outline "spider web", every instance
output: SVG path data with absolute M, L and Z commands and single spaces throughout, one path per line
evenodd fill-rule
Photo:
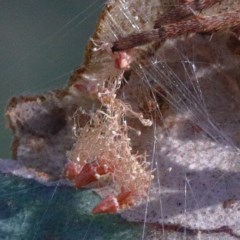
M 126 231 L 125 222 L 114 217 L 89 217 L 88 210 L 82 213 L 79 209 L 89 209 L 93 207 L 97 200 L 92 200 L 92 195 L 88 192 L 78 192 L 83 202 L 73 193 L 59 187 L 60 181 L 56 187 L 46 190 L 43 207 L 33 220 L 36 221 L 35 227 L 51 220 L 49 212 L 53 209 L 52 215 L 56 215 L 66 201 L 61 199 L 61 194 L 57 191 L 63 191 L 64 196 L 69 195 L 72 199 L 67 206 L 71 212 L 77 211 L 82 217 L 81 233 L 77 233 L 81 238 L 86 239 L 91 236 L 91 229 L 97 229 L 94 237 L 99 237 L 103 233 L 102 228 L 106 231 L 113 228 L 118 230 L 116 235 L 112 234 L 112 239 L 117 239 L 123 236 L 133 239 L 135 235 L 142 239 L 236 239 L 239 235 L 239 218 L 238 214 L 239 202 L 239 116 L 239 56 L 233 53 L 228 46 L 231 40 L 229 33 L 217 33 L 206 35 L 194 35 L 167 41 L 155 50 L 154 45 L 140 48 L 140 52 L 134 52 L 134 61 L 130 76 L 126 77 L 126 83 L 118 93 L 120 99 L 130 105 L 137 112 L 142 112 L 153 121 L 153 127 L 145 127 L 135 121 L 132 126 L 137 130 L 141 129 L 141 136 L 131 135 L 134 150 L 147 153 L 151 168 L 154 172 L 155 177 L 148 194 L 147 201 L 136 207 L 121 214 L 127 221 L 139 223 L 133 232 Z M 176 5 L 179 1 L 122 1 L 108 1 L 112 8 L 103 21 L 98 45 L 112 42 L 120 36 L 126 36 L 131 33 L 151 29 L 157 16 L 169 7 Z M 87 73 L 92 77 L 99 79 L 117 75 L 109 66 L 104 56 L 100 56 L 94 60 L 101 65 L 102 70 L 98 73 L 99 65 L 89 68 Z M 69 217 L 65 207 L 61 219 L 65 218 L 69 221 L 65 226 L 67 231 L 76 229 L 77 216 Z M 44 40 L 47 42 L 63 31 L 65 35 L 75 29 L 67 24 Z M 32 182 L 28 191 L 36 197 L 34 189 L 43 187 Z M 36 229 L 34 238 L 43 237 Z M 208 10 L 207 14 L 213 14 L 217 9 Z M 75 236 L 65 235 L 66 239 L 74 239 Z M 108 222 L 113 222 L 119 224 L 116 228 Z M 232 1 L 226 1 L 229 7 Z M 32 205 L 33 200 L 26 200 Z M 128 228 L 132 227 L 130 222 Z
M 149 98 L 146 93 L 149 89 L 159 108 L 152 116 L 155 120 L 153 128 L 142 130 L 142 140 L 132 140 L 137 149 L 147 150 L 152 169 L 155 169 L 155 179 L 149 192 L 147 203 L 121 214 L 128 220 L 143 223 L 142 239 L 144 239 L 146 227 L 148 223 L 160 224 L 162 231 L 162 237 L 167 238 L 168 234 L 165 230 L 170 226 L 178 226 L 185 239 L 191 230 L 204 234 L 204 232 L 211 231 L 216 233 L 220 231 L 239 234 L 239 217 L 237 211 L 239 204 L 239 142 L 238 138 L 239 118 L 239 70 L 239 56 L 233 53 L 229 47 L 231 38 L 228 32 L 203 35 L 199 34 L 173 40 L 168 40 L 152 54 L 151 47 L 142 50 L 151 54 L 139 54 L 127 83 L 122 90 L 122 99 L 131 103 L 132 108 L 137 110 L 141 109 L 140 103 Z M 119 1 L 118 10 L 112 14 L 106 22 L 115 36 L 126 36 L 131 33 L 150 29 L 157 15 L 167 7 L 176 4 L 176 2 L 166 1 L 140 1 Z M 209 9 L 206 13 L 210 15 L 221 11 L 221 6 L 218 8 Z M 116 24 L 120 20 L 125 22 L 120 27 Z M 233 6 L 230 2 L 226 2 L 226 6 Z

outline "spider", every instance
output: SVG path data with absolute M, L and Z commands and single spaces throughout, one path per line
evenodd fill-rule
M 120 177 L 114 180 L 121 182 L 120 187 L 120 192 L 117 196 L 111 195 L 106 198 L 93 209 L 93 213 L 116 213 L 130 207 L 134 206 L 136 203 L 135 199 L 141 197 L 145 193 L 149 186 L 152 178 L 150 174 L 140 164 L 136 162 L 132 170 L 128 167 L 139 157 L 134 157 L 134 161 L 131 158 L 130 150 L 123 143 L 128 141 L 127 134 L 123 135 L 118 134 L 124 129 L 124 125 L 118 125 L 121 120 L 121 104 L 119 104 L 108 117 L 109 122 L 105 122 L 105 126 L 101 125 L 99 119 L 97 119 L 95 128 L 86 131 L 83 135 L 90 136 L 92 142 L 97 141 L 96 144 L 99 144 L 99 139 L 95 139 L 94 131 L 99 131 L 101 134 L 108 135 L 109 139 L 112 139 L 112 146 L 107 154 L 104 148 L 100 153 L 94 161 L 94 158 L 91 162 L 85 161 L 80 167 L 78 163 L 70 162 L 66 167 L 66 176 L 75 183 L 76 188 L 80 188 L 93 182 L 97 182 L 102 175 L 114 175 L 115 170 L 117 172 L 135 174 L 132 178 L 132 182 Z M 173 38 L 190 33 L 209 33 L 229 29 L 235 31 L 240 25 L 240 10 L 220 14 L 211 16 L 200 16 L 195 13 L 209 8 L 223 0 L 181 0 L 181 4 L 173 8 L 166 14 L 161 16 L 155 21 L 154 28 L 151 30 L 133 34 L 120 38 L 112 44 L 112 51 L 115 56 L 115 67 L 123 70 L 128 68 L 133 59 L 129 55 L 130 50 L 136 47 L 158 41 L 162 42 L 169 38 Z M 117 166 L 118 162 L 113 160 L 119 155 L 112 152 L 119 153 L 120 146 L 114 149 L 117 139 L 120 143 L 121 149 L 124 154 L 120 157 L 123 162 Z M 102 136 L 100 145 L 106 147 L 105 140 Z M 89 146 L 83 144 L 83 152 Z M 106 106 L 112 101 L 118 102 L 110 98 Z M 141 182 L 142 191 L 139 190 L 139 182 Z M 111 119 L 116 119 L 115 124 Z M 125 181 L 130 186 L 125 186 Z M 124 150 L 129 150 L 129 154 Z M 119 126 L 118 132 L 116 126 Z M 92 132 L 92 136 L 88 135 Z M 145 186 L 143 183 L 145 179 Z
M 154 29 L 151 30 L 129 35 L 125 37 L 121 38 L 113 43 L 112 52 L 118 52 L 125 51 L 133 48 L 139 46 L 157 41 L 161 41 L 162 42 L 170 38 L 175 38 L 182 35 L 192 33 L 210 33 L 222 30 L 233 29 L 240 26 L 240 9 L 234 11 L 211 16 L 201 16 L 196 14 L 196 11 L 200 11 L 208 8 L 214 5 L 223 1 L 224 0 L 181 0 L 182 4 L 177 6 L 173 8 L 166 14 L 162 16 L 156 20 L 154 25 Z

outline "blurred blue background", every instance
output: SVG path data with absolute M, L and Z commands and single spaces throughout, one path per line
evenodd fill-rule
M 83 59 L 83 54 L 84 48 L 95 27 L 98 16 L 104 6 L 105 0 L 73 0 L 69 1 L 65 0 L 0 0 L 0 100 L 0 112 L 1 116 L 0 125 L 0 158 L 5 158 L 10 157 L 11 130 L 6 129 L 6 121 L 4 114 L 6 104 L 11 96 L 28 95 L 32 95 L 54 89 L 63 87 L 66 83 L 72 71 L 79 66 Z

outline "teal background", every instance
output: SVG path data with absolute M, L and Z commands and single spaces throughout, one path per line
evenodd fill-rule
M 78 191 L 72 188 L 56 186 L 57 187 L 46 187 L 34 181 L 29 180 L 25 180 L 15 177 L 4 176 L 0 173 L 0 239 L 3 240 L 91 240 L 134 240 L 141 239 L 142 229 L 141 225 L 126 222 L 117 215 L 92 215 L 91 210 L 97 203 L 100 199 L 89 190 Z
M 95 27 L 98 16 L 104 5 L 105 0 L 73 0 L 69 1 L 65 0 L 0 0 L 0 100 L 0 158 L 6 158 L 10 156 L 11 131 L 6 128 L 6 120 L 4 117 L 4 112 L 7 101 L 13 96 L 26 95 L 31 95 L 62 87 L 65 85 L 72 71 L 82 63 L 84 48 Z

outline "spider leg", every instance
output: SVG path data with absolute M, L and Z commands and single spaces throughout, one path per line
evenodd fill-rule
M 179 21 L 185 18 L 189 17 L 193 15 L 195 11 L 199 11 L 198 12 L 211 7 L 217 3 L 220 3 L 224 0 L 182 0 L 178 5 L 168 10 L 166 14 L 164 14 L 158 18 L 155 22 L 154 28 L 160 28 L 163 24 L 167 24 Z
M 169 38 L 175 38 L 182 35 L 186 34 L 195 33 L 205 33 L 218 31 L 222 30 L 226 30 L 240 25 L 240 10 L 235 11 L 222 14 L 210 16 L 195 16 L 190 19 L 186 20 L 178 21 L 180 22 L 164 25 L 159 28 L 127 36 L 118 40 L 113 43 L 112 51 L 125 51 L 132 48 L 146 44 L 156 41 L 164 41 Z

